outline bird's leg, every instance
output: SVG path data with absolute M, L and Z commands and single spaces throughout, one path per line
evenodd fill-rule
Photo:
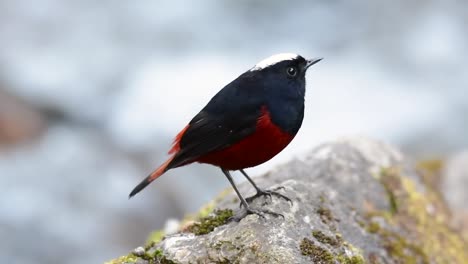
M 286 196 L 280 193 L 273 190 L 264 190 L 258 187 L 255 183 L 247 174 L 242 168 L 240 171 L 254 187 L 256 189 L 257 193 L 254 195 L 245 199 L 245 200 L 248 204 L 257 198 L 263 196 L 267 196 L 271 197 L 271 195 L 273 195 L 282 198 L 287 201 L 291 203 L 292 203 L 292 200 Z M 279 188 L 275 188 L 275 190 L 276 190 L 283 188 L 284 190 L 284 187 L 277 187 Z M 241 207 L 245 204 L 241 203 Z
M 269 214 L 276 217 L 280 216 L 284 218 L 285 217 L 281 214 L 277 213 L 267 210 L 262 210 L 252 209 L 244 198 L 240 193 L 232 178 L 229 171 L 227 170 L 221 169 L 224 174 L 227 178 L 231 184 L 245 209 L 241 215 L 236 216 L 232 217 L 232 220 L 237 221 L 239 221 L 246 216 L 250 214 L 255 214 L 262 218 L 265 218 L 265 214 Z

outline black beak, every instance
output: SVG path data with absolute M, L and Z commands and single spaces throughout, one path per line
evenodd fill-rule
M 307 69 L 311 66 L 317 63 L 323 59 L 324 58 L 313 58 L 315 59 L 307 60 L 306 64 L 305 69 Z

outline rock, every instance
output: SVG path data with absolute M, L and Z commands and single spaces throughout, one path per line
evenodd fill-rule
M 468 151 L 465 151 L 452 156 L 447 161 L 445 165 L 441 185 L 442 192 L 445 194 L 448 205 L 454 210 L 459 210 L 468 211 L 468 192 L 466 192 L 466 188 L 468 185 Z
M 135 248 L 132 253 L 133 254 L 136 256 L 140 257 L 144 256 L 146 252 L 145 253 L 145 248 L 144 248 L 140 246 L 140 247 Z
M 437 191 L 423 180 L 420 171 L 397 150 L 385 144 L 362 138 L 353 138 L 322 145 L 311 152 L 302 159 L 293 161 L 254 180 L 261 186 L 272 188 L 283 186 L 282 192 L 293 200 L 293 205 L 276 197 L 259 198 L 252 203 L 253 208 L 263 208 L 283 214 L 284 218 L 267 216 L 266 220 L 250 214 L 239 222 L 229 221 L 230 216 L 239 212 L 239 202 L 232 191 L 226 191 L 201 211 L 198 217 L 183 220 L 178 233 L 159 237 L 147 245 L 145 257 L 138 257 L 132 254 L 113 260 L 108 263 L 133 263 L 140 259 L 149 260 L 159 263 L 372 263 L 463 263 L 468 257 L 467 245 L 461 236 L 449 227 L 450 211 Z M 252 194 L 253 188 L 246 182 L 240 185 L 241 193 Z
M 441 178 L 441 190 L 448 205 L 453 212 L 453 221 L 455 226 L 463 230 L 464 240 L 468 239 L 468 194 L 467 190 L 468 186 L 468 150 L 454 155 L 448 158 L 443 169 L 443 175 Z

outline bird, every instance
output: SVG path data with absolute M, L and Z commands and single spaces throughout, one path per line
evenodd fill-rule
M 295 53 L 280 53 L 262 60 L 221 89 L 207 104 L 176 136 L 168 153 L 170 157 L 151 173 L 130 192 L 129 198 L 134 196 L 163 174 L 169 170 L 196 162 L 208 164 L 219 167 L 232 186 L 240 201 L 240 206 L 244 209 L 235 220 L 239 220 L 248 215 L 255 214 L 263 218 L 268 214 L 276 217 L 283 215 L 264 209 L 255 209 L 249 204 L 255 199 L 262 196 L 276 196 L 291 202 L 290 198 L 274 190 L 261 189 L 244 170 L 256 166 L 269 160 L 278 154 L 291 142 L 298 132 L 302 124 L 304 116 L 306 83 L 305 76 L 309 67 L 319 62 L 322 58 L 307 59 Z M 240 171 L 255 189 L 257 194 L 246 198 L 240 193 L 231 175 L 231 171 Z

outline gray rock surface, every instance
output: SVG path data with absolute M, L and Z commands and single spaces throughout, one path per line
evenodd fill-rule
M 462 229 L 465 240 L 468 239 L 468 172 L 468 150 L 454 155 L 448 158 L 443 169 L 440 186 L 441 190 L 448 205 L 453 212 L 453 224 L 457 227 Z
M 294 160 L 261 177 L 254 177 L 259 186 L 270 188 L 283 186 L 282 192 L 293 200 L 293 205 L 275 197 L 259 198 L 252 203 L 253 208 L 263 208 L 283 214 L 285 219 L 267 216 L 265 220 L 255 215 L 250 215 L 238 222 L 221 223 L 184 221 L 177 233 L 167 235 L 163 238 L 152 238 L 153 242 L 145 247 L 146 253 L 142 258 L 132 254 L 113 260 L 108 263 L 219 263 L 408 263 L 461 263 L 468 259 L 466 242 L 453 230 L 448 227 L 450 213 L 437 191 L 425 184 L 417 169 L 398 151 L 386 144 L 362 138 L 353 138 L 338 141 L 320 146 L 301 159 Z M 209 208 L 231 209 L 236 213 L 240 212 L 235 194 L 231 190 L 217 198 Z M 214 230 L 205 234 L 192 234 L 194 225 L 204 226 L 208 223 L 213 225 Z M 252 194 L 253 188 L 246 182 L 241 185 L 241 193 Z M 221 215 L 220 211 L 215 211 L 207 217 L 212 220 Z
M 448 205 L 454 210 L 459 210 L 468 211 L 468 194 L 467 190 L 468 182 L 468 151 L 464 151 L 450 157 L 447 161 L 444 168 L 443 176 L 441 180 L 441 191 L 445 194 Z

